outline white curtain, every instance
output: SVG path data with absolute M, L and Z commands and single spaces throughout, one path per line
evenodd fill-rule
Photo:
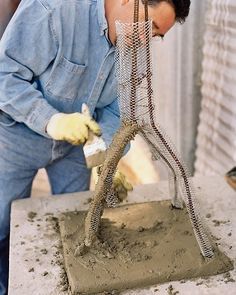
M 195 169 L 197 174 L 209 175 L 218 174 L 223 174 L 236 165 L 236 0 L 213 0 L 208 2 L 210 6 L 207 16 L 207 25 L 204 40 L 204 47 L 203 51 L 204 55 L 203 63 L 202 86 L 202 100 L 200 118 L 200 122 L 198 131 Z

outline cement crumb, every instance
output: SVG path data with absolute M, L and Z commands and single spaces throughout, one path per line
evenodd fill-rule
M 47 276 L 48 274 L 48 272 L 46 271 L 44 272 L 43 272 L 42 276 Z
M 90 196 L 88 199 L 84 201 L 83 205 L 87 205 L 91 203 L 92 202 L 92 198 Z
M 167 291 L 168 291 L 168 295 L 175 295 L 179 294 L 179 291 L 175 291 L 172 285 L 169 285 Z
M 37 215 L 37 213 L 32 211 L 27 214 L 29 215 L 27 215 L 30 220 L 33 220 Z
M 218 220 L 215 219 L 211 221 L 213 222 L 215 227 L 217 227 L 223 224 L 226 224 L 230 222 L 230 220 L 225 221 L 227 220 Z
M 199 282 L 197 282 L 196 285 L 197 286 L 201 285 L 205 282 L 201 281 Z
M 226 284 L 230 282 L 235 282 L 235 281 L 231 276 L 230 272 L 227 272 L 223 275 L 224 281 Z
M 47 249 L 41 249 L 40 252 L 45 255 L 48 253 Z

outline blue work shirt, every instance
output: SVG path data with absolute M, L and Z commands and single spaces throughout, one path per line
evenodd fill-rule
M 110 42 L 107 36 L 108 29 L 104 7 L 104 0 L 23 0 L 10 22 L 0 42 L 0 109 L 14 120 L 25 124 L 31 129 L 45 137 L 49 137 L 46 132 L 46 126 L 51 116 L 59 112 L 69 113 L 80 112 L 82 103 L 87 102 L 91 113 L 102 128 L 104 141 L 109 144 L 114 133 L 119 126 L 119 110 L 117 102 L 117 89 L 114 65 L 114 55 L 115 49 Z

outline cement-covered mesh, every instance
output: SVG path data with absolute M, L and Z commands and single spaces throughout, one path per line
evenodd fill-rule
M 127 145 L 134 137 L 138 133 L 138 128 L 137 124 L 130 122 L 122 122 L 120 129 L 116 133 L 107 151 L 107 155 L 103 165 L 101 169 L 100 174 L 97 185 L 96 184 L 94 195 L 85 222 L 85 239 L 84 244 L 86 247 L 90 247 L 97 236 L 97 234 L 101 220 L 101 216 L 105 207 L 114 207 L 119 201 L 118 197 L 113 185 L 113 180 L 116 170 L 119 161 L 123 154 L 124 150 Z M 78 249 L 77 253 L 82 254 L 84 248 L 83 245 Z

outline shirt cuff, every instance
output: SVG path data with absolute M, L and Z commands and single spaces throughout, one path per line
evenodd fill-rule
M 47 138 L 51 138 L 46 131 L 46 128 L 48 123 L 52 116 L 60 112 L 52 107 L 48 107 L 42 111 L 35 110 L 31 115 L 31 117 L 26 121 L 26 125 L 34 131 L 43 136 Z

